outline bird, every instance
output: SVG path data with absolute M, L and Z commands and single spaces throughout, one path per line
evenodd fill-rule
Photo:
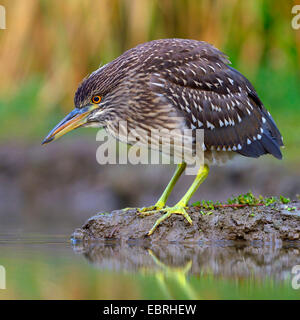
M 204 137 L 201 147 L 203 158 L 192 184 L 183 197 L 174 206 L 167 206 L 167 200 L 175 185 L 187 166 L 185 161 L 179 162 L 175 172 L 161 196 L 154 205 L 137 209 L 138 213 L 147 216 L 158 212 L 162 214 L 147 234 L 152 235 L 159 225 L 173 214 L 180 214 L 191 224 L 193 223 L 187 211 L 189 201 L 200 185 L 206 178 L 212 165 L 226 162 L 237 155 L 252 158 L 257 158 L 268 153 L 278 159 L 282 159 L 283 138 L 270 113 L 263 104 L 253 86 L 248 79 L 232 67 L 229 58 L 214 46 L 204 41 L 186 39 L 173 38 L 149 41 L 128 50 L 117 58 L 94 71 L 83 80 L 77 89 L 74 99 L 75 108 L 57 125 L 51 130 L 41 144 L 46 144 L 79 127 L 103 127 L 110 135 L 122 141 L 119 131 L 119 122 L 126 121 L 128 130 L 139 128 L 146 132 L 143 145 L 148 146 L 148 133 L 154 130 L 167 129 L 182 132 L 186 130 L 202 130 Z M 195 139 L 193 135 L 187 147 L 193 149 Z

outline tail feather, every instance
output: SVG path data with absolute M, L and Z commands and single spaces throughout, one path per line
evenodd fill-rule
M 278 159 L 282 159 L 282 154 L 280 148 L 283 144 L 282 137 L 274 121 L 269 113 L 264 109 L 262 112 L 262 116 L 266 119 L 262 126 L 263 130 L 260 140 L 252 141 L 250 145 L 246 143 L 241 147 L 243 148 L 237 152 L 248 157 L 252 157 L 257 158 L 262 155 L 267 154 L 271 154 Z
M 282 160 L 282 155 L 280 149 L 281 146 L 283 146 L 283 142 L 281 134 L 269 112 L 266 110 L 251 83 L 241 74 L 233 68 L 229 67 L 232 71 L 239 75 L 246 84 L 248 88 L 248 96 L 250 100 L 252 100 L 254 105 L 256 105 L 262 118 L 257 120 L 261 121 L 260 125 L 263 130 L 263 133 L 258 132 L 261 137 L 260 139 L 253 140 L 253 137 L 248 137 L 251 138 L 251 142 L 249 145 L 245 140 L 241 150 L 235 151 L 241 154 L 248 157 L 252 157 L 256 158 L 264 154 L 271 154 L 277 158 Z
M 274 137 L 279 145 L 282 146 L 284 145 L 283 142 L 282 136 L 273 119 L 270 113 L 264 108 L 262 110 L 262 114 L 265 118 L 270 128 L 271 133 L 272 137 Z

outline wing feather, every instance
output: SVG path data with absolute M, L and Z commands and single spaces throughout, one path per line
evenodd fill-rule
M 228 65 L 228 61 L 225 55 L 207 43 L 195 41 L 189 48 L 188 44 L 185 49 L 180 51 L 174 48 L 167 61 L 165 66 L 159 73 L 155 73 L 151 78 L 152 83 L 158 83 L 164 80 L 162 86 L 153 86 L 153 90 L 170 101 L 184 117 L 187 127 L 194 129 L 205 129 L 204 140 L 207 150 L 235 151 L 249 157 L 256 157 L 269 152 L 278 158 L 282 158 L 280 148 L 283 144 L 281 135 L 274 121 L 263 105 L 251 83 L 237 71 Z

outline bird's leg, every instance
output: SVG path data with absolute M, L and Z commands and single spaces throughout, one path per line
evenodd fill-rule
M 200 168 L 194 181 L 186 193 L 182 198 L 175 206 L 171 207 L 164 208 L 162 211 L 166 212 L 163 216 L 158 219 L 157 220 L 154 225 L 149 232 L 148 235 L 151 235 L 155 230 L 159 224 L 168 218 L 173 214 L 181 214 L 187 219 L 190 224 L 192 224 L 192 221 L 185 208 L 186 208 L 190 199 L 196 191 L 200 185 L 206 178 L 209 172 L 209 168 L 206 164 L 200 167 Z M 152 213 L 160 211 L 161 210 L 153 210 Z
M 139 213 L 143 215 L 147 215 L 150 213 L 151 214 L 153 210 L 160 210 L 164 208 L 166 204 L 167 200 L 175 185 L 181 175 L 184 171 L 186 167 L 186 163 L 180 163 L 179 165 L 178 163 L 176 170 L 171 179 L 160 198 L 158 200 L 154 205 L 147 207 L 146 207 L 139 209 Z
M 160 198 L 158 200 L 154 205 L 146 207 L 140 208 L 138 210 L 139 213 L 143 215 L 149 215 L 155 212 L 152 211 L 154 210 L 158 210 L 158 211 L 164 208 L 166 204 L 167 200 L 175 185 L 181 175 L 184 171 L 186 167 L 186 163 L 180 163 L 179 165 L 178 163 L 176 170 L 171 179 Z M 126 211 L 134 209 L 136 209 L 135 208 L 128 208 L 124 208 L 123 211 Z

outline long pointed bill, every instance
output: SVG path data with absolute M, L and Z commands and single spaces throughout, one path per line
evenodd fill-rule
M 52 129 L 43 141 L 42 144 L 45 144 L 55 140 L 62 136 L 68 132 L 83 125 L 87 122 L 87 118 L 91 111 L 97 108 L 99 106 L 97 105 L 91 105 L 84 108 L 78 109 L 80 108 L 76 108 L 71 112 L 60 122 Z

